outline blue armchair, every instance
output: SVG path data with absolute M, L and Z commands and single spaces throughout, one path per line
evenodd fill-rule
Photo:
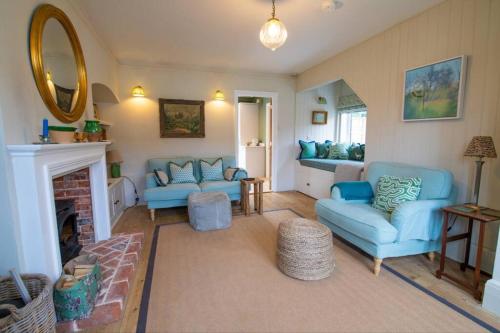
M 374 274 L 378 275 L 383 258 L 428 253 L 430 259 L 433 260 L 435 251 L 439 249 L 442 223 L 442 216 L 440 208 L 452 204 L 454 200 L 453 176 L 450 171 L 439 169 L 432 169 L 391 162 L 372 162 L 367 169 L 367 181 L 342 183 L 335 184 L 332 188 L 331 199 L 319 199 L 315 205 L 318 220 L 327 226 L 338 236 L 353 244 L 374 257 Z M 420 177 L 422 181 L 421 190 L 417 201 L 411 201 L 401 204 L 390 214 L 372 207 L 371 205 L 378 180 L 383 175 L 406 177 Z

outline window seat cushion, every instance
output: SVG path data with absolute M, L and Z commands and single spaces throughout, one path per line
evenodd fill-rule
M 324 159 L 320 159 L 314 158 L 312 159 L 303 159 L 299 160 L 301 165 L 326 171 L 335 172 L 337 165 L 347 165 L 360 166 L 364 166 L 364 162 L 348 160 L 340 160 Z

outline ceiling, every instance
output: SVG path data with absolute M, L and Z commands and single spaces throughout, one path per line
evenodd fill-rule
M 135 64 L 190 66 L 213 69 L 236 70 L 282 74 L 297 74 L 358 43 L 438 3 L 442 0 L 343 0 L 344 4 L 340 11 L 324 12 L 320 9 L 321 0 L 276 0 L 277 16 L 283 21 L 288 31 L 288 39 L 284 46 L 273 52 L 260 44 L 259 37 L 260 26 L 270 17 L 271 0 L 74 0 L 100 36 L 120 63 Z

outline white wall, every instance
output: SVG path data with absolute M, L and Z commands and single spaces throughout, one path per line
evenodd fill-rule
M 15 1 L 0 1 L 0 20 L 2 27 L 0 34 L 1 55 L 0 60 L 0 144 L 1 148 L 0 167 L 0 197 L 2 217 L 0 221 L 0 254 L 0 275 L 5 274 L 6 270 L 14 266 L 22 268 L 23 263 L 19 262 L 15 247 L 17 236 L 17 206 L 12 178 L 11 166 L 5 148 L 5 144 L 27 144 L 38 140 L 38 135 L 41 131 L 41 122 L 43 118 L 48 118 L 50 124 L 59 124 L 45 106 L 38 92 L 32 73 L 29 54 L 29 28 L 31 17 L 35 8 L 42 3 L 50 3 L 63 10 L 72 22 L 78 35 L 84 54 L 88 74 L 89 94 L 87 100 L 86 114 L 92 115 L 92 99 L 90 85 L 94 82 L 101 82 L 112 88 L 116 88 L 116 62 L 112 56 L 100 42 L 88 24 L 70 2 L 61 0 L 17 0 Z M 81 120 L 85 119 L 85 114 Z
M 334 105 L 334 96 L 333 83 L 329 83 L 318 87 L 299 92 L 296 95 L 296 119 L 295 144 L 298 145 L 298 140 L 325 142 L 325 140 L 335 140 L 336 117 L 336 113 Z M 312 125 L 312 111 L 328 111 L 328 120 L 326 125 Z M 318 104 L 318 98 L 320 96 L 326 98 L 328 104 Z
M 240 115 L 240 145 L 247 145 L 253 139 L 259 139 L 259 105 L 256 103 L 242 103 L 238 103 L 239 107 Z
M 459 191 L 459 201 L 469 200 L 472 189 L 474 162 L 469 158 L 464 158 L 463 153 L 467 144 L 474 135 L 492 135 L 496 145 L 500 149 L 500 26 L 500 0 L 455 0 L 444 2 L 374 37 L 331 58 L 299 75 L 296 89 L 300 91 L 342 78 L 368 106 L 366 158 L 368 162 L 375 160 L 400 161 L 418 165 L 447 168 L 453 172 Z M 469 60 L 463 117 L 459 120 L 403 123 L 401 120 L 404 70 L 462 54 L 468 55 Z M 500 159 L 486 161 L 479 201 L 484 205 L 500 209 Z M 483 269 L 491 271 L 498 233 L 498 223 L 487 227 Z M 457 244 L 464 245 L 456 242 L 449 248 L 456 257 L 461 257 L 463 252 L 457 250 Z
M 293 143 L 294 139 L 295 80 L 291 77 L 193 70 L 183 68 L 151 67 L 119 65 L 119 91 L 121 104 L 105 109 L 101 108 L 101 117 L 113 124 L 109 133 L 111 138 L 115 141 L 114 147 L 123 154 L 122 173 L 132 178 L 138 186 L 141 198 L 145 181 L 146 161 L 152 157 L 184 156 L 205 157 L 225 155 L 235 155 L 235 111 L 233 103 L 235 90 L 248 90 L 274 92 L 279 93 L 279 101 L 277 141 L 274 146 L 277 158 L 278 177 L 277 189 L 281 191 L 294 189 Z M 205 115 L 206 137 L 190 139 L 160 138 L 158 98 L 186 99 L 191 100 L 205 100 Z M 133 87 L 139 84 L 143 86 L 147 95 L 143 98 L 131 97 L 130 92 Z M 225 102 L 213 101 L 213 95 L 217 89 L 221 89 L 225 96 Z
M 0 130 L 0 190 L 0 211 L 2 215 L 0 219 L 0 253 L 4 254 L 0 258 L 0 275 L 6 275 L 8 270 L 15 267 L 18 271 L 20 267 L 18 260 L 18 244 L 16 241 L 17 238 L 13 223 L 15 215 L 12 199 L 8 190 L 9 186 L 9 177 L 7 176 L 7 172 L 10 162 L 7 158 L 6 148 L 4 142 L 4 132 Z M 0 128 L 3 128 L 2 117 L 0 117 Z M 0 115 L 2 110 L 0 106 Z

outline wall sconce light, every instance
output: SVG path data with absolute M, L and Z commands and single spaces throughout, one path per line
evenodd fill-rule
M 317 98 L 318 105 L 319 104 L 321 104 L 326 105 L 327 103 L 327 101 L 325 97 L 321 97 L 321 96 Z
M 144 89 L 143 90 L 142 86 L 138 85 L 139 86 L 135 86 L 132 90 L 132 96 L 137 97 L 143 97 L 145 96 Z
M 214 98 L 215 100 L 220 101 L 224 101 L 225 99 L 223 92 L 221 90 L 217 90 L 215 93 Z

